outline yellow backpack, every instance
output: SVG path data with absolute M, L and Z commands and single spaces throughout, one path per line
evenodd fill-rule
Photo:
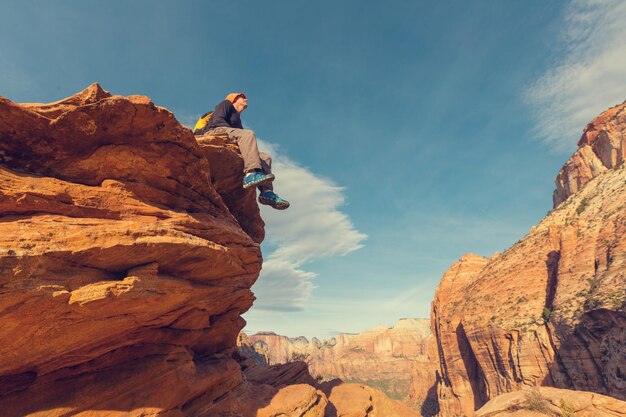
M 214 112 L 212 111 L 204 114 L 199 118 L 194 128 L 193 132 L 195 135 L 199 135 L 203 134 L 203 130 L 212 116 Z

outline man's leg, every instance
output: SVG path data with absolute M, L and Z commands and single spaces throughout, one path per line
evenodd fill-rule
M 273 190 L 273 183 L 270 182 L 259 186 L 258 188 L 260 192 L 258 199 L 259 203 L 270 206 L 279 210 L 284 210 L 290 206 L 289 202 L 279 197 Z M 272 160 L 271 156 L 265 153 L 261 152 L 260 155 L 263 172 L 266 174 L 271 174 L 271 170 Z
M 270 155 L 263 152 L 259 153 L 261 161 L 261 168 L 265 174 L 270 174 L 272 173 L 271 169 L 272 159 Z M 273 183 L 267 183 L 269 184 L 262 185 L 258 187 L 261 192 L 272 191 L 273 193 Z
M 228 134 L 228 136 L 236 140 L 244 161 L 244 172 L 248 172 L 262 169 L 261 160 L 258 149 L 256 136 L 252 130 L 246 129 L 241 129 L 225 127 L 219 127 L 214 129 L 218 134 L 223 132 Z
M 244 161 L 244 172 L 245 172 L 243 188 L 248 188 L 254 186 L 269 184 L 274 178 L 273 174 L 263 172 L 263 167 L 261 157 L 258 149 L 256 137 L 253 131 L 248 129 L 241 129 L 225 127 L 219 127 L 214 129 L 215 133 L 226 133 L 231 138 L 236 140 Z

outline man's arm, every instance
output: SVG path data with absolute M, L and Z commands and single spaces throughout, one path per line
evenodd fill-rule
M 229 101 L 225 100 L 218 104 L 215 108 L 213 116 L 212 116 L 210 124 L 215 127 L 229 127 L 230 125 L 228 121 L 229 119 L 229 115 L 232 105 Z

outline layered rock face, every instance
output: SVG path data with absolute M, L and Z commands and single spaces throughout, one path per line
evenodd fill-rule
M 260 332 L 247 337 L 243 332 L 241 337 L 245 341 L 242 347 L 248 346 L 260 355 L 264 357 L 264 362 L 270 365 L 286 363 L 301 360 L 314 353 L 323 346 L 328 346 L 336 344 L 335 340 L 320 342 L 316 337 L 310 342 L 303 336 L 294 338 L 278 335 L 273 332 Z
M 262 261 L 259 244 L 263 237 L 263 227 L 253 193 L 238 196 L 237 206 L 227 206 L 241 186 L 231 188 L 228 176 L 241 174 L 241 161 L 223 170 L 214 170 L 210 162 L 218 148 L 198 144 L 189 130 L 178 123 L 171 113 L 141 96 L 112 96 L 95 83 L 79 94 L 56 103 L 19 105 L 0 97 L 0 321 L 0 408 L 3 416 L 44 415 L 161 415 L 188 415 L 200 404 L 208 404 L 242 382 L 240 367 L 231 356 L 236 350 L 236 336 L 245 323 L 240 316 L 250 307 L 254 298 L 250 290 L 260 271 Z M 221 146 L 219 152 L 238 156 L 233 151 Z
M 429 347 L 434 350 L 428 319 L 401 319 L 396 325 L 390 328 L 382 326 L 357 334 L 342 334 L 329 340 L 321 341 L 315 338 L 310 342 L 304 337 L 290 338 L 269 332 L 258 333 L 248 337 L 248 343 L 260 357 L 266 357 L 269 364 L 284 363 L 297 360 L 303 360 L 307 362 L 313 375 L 326 380 L 338 378 L 346 382 L 364 384 L 379 389 L 388 395 L 418 409 L 427 408 L 434 409 L 435 397 L 435 391 L 430 389 L 434 386 L 434 367 L 429 359 Z M 432 351 L 431 358 L 435 355 Z
M 580 148 L 562 169 L 557 178 L 556 207 L 522 239 L 502 254 L 487 258 L 470 254 L 457 261 L 443 276 L 432 305 L 431 325 L 436 338 L 439 361 L 438 402 L 444 415 L 473 415 L 474 411 L 498 395 L 530 386 L 544 385 L 599 393 L 626 400 L 626 316 L 625 312 L 626 264 L 626 171 L 623 162 L 626 134 L 626 104 L 606 111 L 588 126 L 580 143 Z M 604 168 L 595 170 L 597 160 L 601 160 Z

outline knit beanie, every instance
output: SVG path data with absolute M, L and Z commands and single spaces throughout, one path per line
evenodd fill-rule
M 241 93 L 231 93 L 227 95 L 225 99 L 233 103 L 237 100 L 236 99 L 242 96 L 245 98 L 246 98 L 245 94 Z

